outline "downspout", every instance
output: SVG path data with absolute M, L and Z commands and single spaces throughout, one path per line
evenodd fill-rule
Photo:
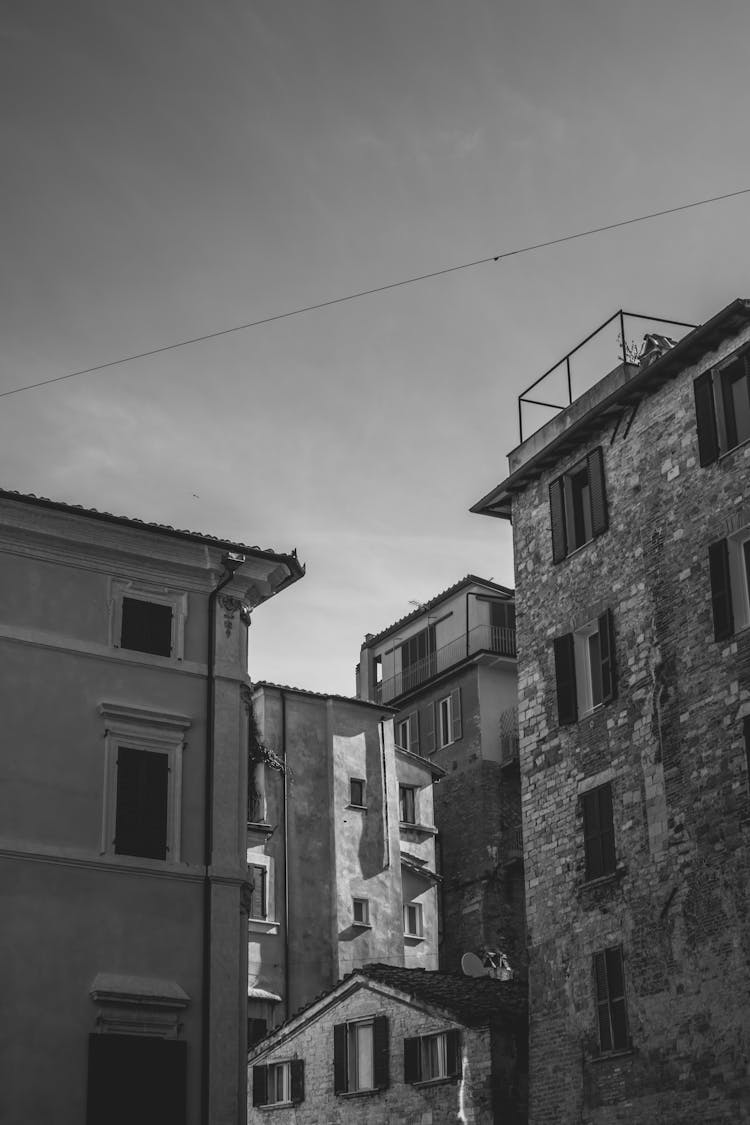
M 244 556 L 224 555 L 221 560 L 226 572 L 209 595 L 208 605 L 207 672 L 206 708 L 206 755 L 204 789 L 204 858 L 202 1000 L 202 1015 L 201 1070 L 202 1076 L 201 1099 L 201 1120 L 204 1125 L 210 1125 L 210 1010 L 211 988 L 211 933 L 212 911 L 211 895 L 212 887 L 210 869 L 212 861 L 213 827 L 213 782 L 215 739 L 214 731 L 215 725 L 215 647 L 216 603 L 219 593 L 232 579 L 236 571 L 245 561 Z
M 378 722 L 381 754 L 383 785 L 384 834 L 385 838 L 385 848 L 384 867 L 386 870 L 390 868 L 390 834 L 388 804 L 387 768 L 385 748 L 384 727 L 384 722 L 381 718 Z
M 288 844 L 289 840 L 288 823 L 288 793 L 286 739 L 286 706 L 287 700 L 286 693 L 282 688 L 280 692 L 281 702 L 281 748 L 284 765 L 282 791 L 282 804 L 284 851 L 284 984 L 285 1018 L 289 1018 L 291 1013 L 290 998 L 290 954 L 289 927 L 289 905 L 290 901 L 289 886 L 289 879 Z

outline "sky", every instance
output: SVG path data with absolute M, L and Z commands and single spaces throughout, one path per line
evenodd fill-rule
M 305 306 L 643 214 L 750 187 L 749 4 L 742 0 L 527 0 L 211 0 L 0 0 L 0 392 Z M 469 573 L 513 586 L 512 534 L 507 524 L 467 510 L 507 474 L 506 454 L 518 443 L 517 397 L 523 389 L 618 308 L 698 324 L 738 296 L 749 297 L 750 194 L 352 300 L 0 399 L 0 486 L 288 552 L 296 546 L 307 576 L 253 613 L 250 675 L 332 694 L 353 694 L 360 643 Z

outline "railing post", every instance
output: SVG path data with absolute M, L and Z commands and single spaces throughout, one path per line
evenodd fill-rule
M 569 400 L 569 405 L 571 405 L 573 401 L 572 396 L 572 382 L 571 377 L 570 356 L 567 354 L 566 359 L 567 383 Z
M 623 309 L 619 310 L 619 316 L 622 350 L 622 356 L 623 368 L 627 363 L 627 355 L 625 335 L 625 322 Z

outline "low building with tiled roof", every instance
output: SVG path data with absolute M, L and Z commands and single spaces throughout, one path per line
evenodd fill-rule
M 365 964 L 319 996 L 259 1042 L 249 1055 L 250 1124 L 267 1120 L 266 1113 L 272 1107 L 277 1125 L 324 1122 L 328 1125 L 389 1125 L 429 1120 L 434 1125 L 464 1121 L 479 1125 L 519 1125 L 526 1120 L 527 1074 L 526 987 L 518 982 L 382 964 Z

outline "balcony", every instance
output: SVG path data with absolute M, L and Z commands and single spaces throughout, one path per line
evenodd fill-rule
M 431 653 L 423 659 L 411 665 L 375 686 L 375 702 L 387 702 L 411 691 L 478 652 L 490 652 L 504 657 L 516 658 L 516 630 L 507 627 L 484 624 L 474 627 L 467 635 L 460 637 Z

